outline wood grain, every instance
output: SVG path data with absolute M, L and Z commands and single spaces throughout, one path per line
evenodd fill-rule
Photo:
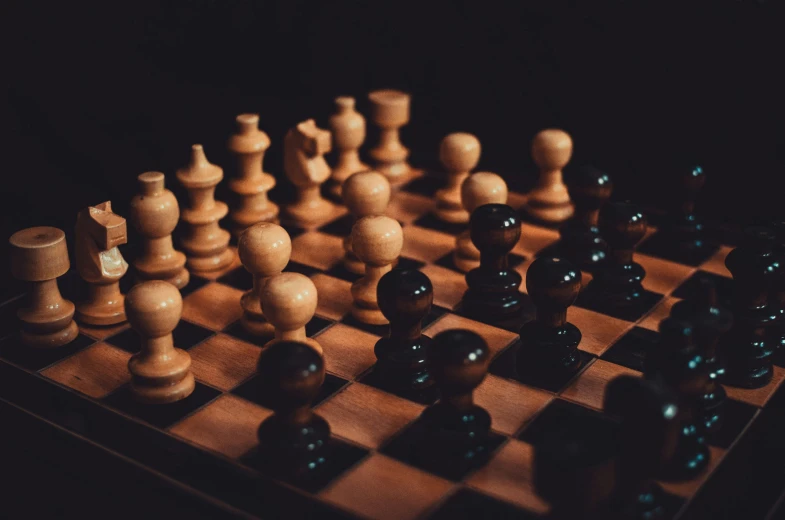
M 323 270 L 327 270 L 343 259 L 344 254 L 343 238 L 314 231 L 311 231 L 296 237 L 293 241 L 291 260 L 303 264 Z
M 428 263 L 434 262 L 443 256 L 451 252 L 455 244 L 455 237 L 433 230 L 416 226 L 405 226 L 403 230 L 404 236 L 404 242 L 401 254 L 402 256 Z
M 219 333 L 207 339 L 189 351 L 192 361 L 192 372 L 198 380 L 225 391 L 229 391 L 251 376 L 255 371 L 258 358 L 261 351 L 260 347 L 244 342 L 231 336 Z
M 568 309 L 568 321 L 577 327 L 582 332 L 582 339 L 579 345 L 580 349 L 598 356 L 602 354 L 633 327 L 633 323 L 611 317 L 578 307 L 573 306 Z
M 695 272 L 695 268 L 642 254 L 634 254 L 634 260 L 640 264 L 646 271 L 646 276 L 643 281 L 643 285 L 644 289 L 661 294 L 668 295 L 673 291 Z
M 326 371 L 348 379 L 353 379 L 372 366 L 375 362 L 374 346 L 379 337 L 339 323 L 320 334 L 317 339 L 324 352 Z
M 477 333 L 485 340 L 488 345 L 491 357 L 495 356 L 500 350 L 509 345 L 518 337 L 518 335 L 508 331 L 500 329 L 453 314 L 449 314 L 429 325 L 424 331 L 425 334 L 432 337 L 442 331 L 457 328 L 467 329 Z
M 310 277 L 317 289 L 318 299 L 316 314 L 337 321 L 339 321 L 348 314 L 352 306 L 351 287 L 351 283 L 347 281 L 332 277 L 322 273 L 318 273 Z
M 42 375 L 94 398 L 102 398 L 130 380 L 127 364 L 131 354 L 102 342 L 86 349 L 43 371 Z
M 530 258 L 540 251 L 553 244 L 559 240 L 559 233 L 555 230 L 539 227 L 522 221 L 521 226 L 521 237 L 512 251 L 513 253 Z
M 455 271 L 433 264 L 428 264 L 420 270 L 427 275 L 431 281 L 434 288 L 434 304 L 449 309 L 453 309 L 459 304 L 468 288 L 464 275 Z
M 410 224 L 427 213 L 433 205 L 433 200 L 423 196 L 401 191 L 396 193 L 393 197 L 388 206 L 386 214 L 404 224 Z
M 599 359 L 597 359 L 577 377 L 567 389 L 562 392 L 561 396 L 572 401 L 602 411 L 605 388 L 611 380 L 620 375 L 630 375 L 640 377 L 641 373 L 637 371 Z
M 506 435 L 514 435 L 553 399 L 553 394 L 506 379 L 489 374 L 483 382 L 474 392 L 474 399 L 476 404 L 484 408 L 490 413 L 492 420 L 492 429 Z
M 725 265 L 725 259 L 733 248 L 728 246 L 721 246 L 716 253 L 700 266 L 700 269 L 722 276 L 729 278 L 732 278 L 731 274 Z
M 212 330 L 222 330 L 242 317 L 243 311 L 240 301 L 244 291 L 222 284 L 209 284 L 189 295 L 184 299 L 182 319 L 207 327 Z
M 662 299 L 647 316 L 637 323 L 638 326 L 655 332 L 659 330 L 659 325 L 662 320 L 670 316 L 670 312 L 673 305 L 680 300 L 680 299 L 669 296 Z

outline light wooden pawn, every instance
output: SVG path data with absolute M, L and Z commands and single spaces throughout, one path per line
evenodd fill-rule
M 353 249 L 358 258 L 365 263 L 365 273 L 363 277 L 352 284 L 351 291 L 353 297 L 352 314 L 357 320 L 370 325 L 384 325 L 390 323 L 380 310 L 377 297 L 377 289 L 380 278 L 392 269 L 392 264 L 399 258 L 403 244 L 403 232 L 401 226 L 396 220 L 386 216 L 367 216 L 359 220 L 353 227 L 351 235 Z
M 355 98 L 346 96 L 342 96 L 335 99 L 336 113 L 330 117 L 329 124 L 333 138 L 334 146 L 337 152 L 337 160 L 331 176 L 329 189 L 332 195 L 339 199 L 342 195 L 342 185 L 354 173 L 370 170 L 369 166 L 360 160 L 359 151 L 366 137 L 366 125 L 365 118 L 355 110 Z
M 129 359 L 128 368 L 132 376 L 131 391 L 135 399 L 143 403 L 154 404 L 170 403 L 184 399 L 192 393 L 195 387 L 195 381 L 191 369 L 191 356 L 185 351 L 174 347 L 172 332 L 180 321 L 183 303 L 179 290 L 173 285 L 164 281 L 154 280 L 141 283 L 133 287 L 126 296 L 125 303 L 126 312 L 130 326 L 141 336 L 141 347 L 139 352 Z
M 369 151 L 369 155 L 374 161 L 374 169 L 385 175 L 392 186 L 396 188 L 412 179 L 412 169 L 407 160 L 409 156 L 409 151 L 402 143 L 400 139 L 400 128 L 409 123 L 410 115 L 411 95 L 397 90 L 386 89 L 371 92 L 368 96 L 371 109 L 371 119 L 380 129 L 380 139 L 378 144 Z
M 464 208 L 469 215 L 480 206 L 493 203 L 502 204 L 507 204 L 508 190 L 506 183 L 499 175 L 489 172 L 478 172 L 466 178 L 461 187 L 461 200 Z M 470 230 L 466 229 L 456 237 L 456 245 L 453 255 L 454 264 L 461 272 L 468 272 L 480 265 L 480 252 L 473 243 L 470 236 Z
M 437 218 L 449 223 L 469 223 L 469 214 L 464 208 L 461 201 L 461 186 L 472 170 L 476 167 L 480 157 L 481 149 L 479 140 L 473 135 L 468 133 L 453 133 L 446 136 L 440 143 L 439 156 L 447 176 L 447 184 L 444 188 L 437 191 L 434 212 Z
M 241 297 L 241 305 L 244 312 L 241 322 L 244 329 L 250 334 L 261 337 L 269 337 L 274 335 L 274 327 L 264 316 L 260 301 L 262 289 L 265 283 L 272 277 L 280 274 L 289 262 L 292 249 L 291 239 L 287 232 L 280 226 L 272 223 L 257 223 L 247 228 L 242 234 L 238 242 L 238 252 L 241 261 L 246 270 L 253 275 L 253 287 Z
M 302 274 L 287 272 L 272 277 L 263 285 L 261 293 L 261 307 L 266 318 L 275 327 L 275 338 L 264 345 L 265 348 L 278 341 L 296 341 L 309 345 L 322 355 L 322 348 L 318 342 L 306 336 L 306 326 L 314 316 L 318 301 L 317 289 L 311 279 Z
M 14 233 L 10 238 L 10 266 L 12 275 L 16 278 L 27 282 L 29 287 L 21 307 L 16 313 L 22 324 L 20 339 L 25 345 L 35 348 L 54 348 L 68 344 L 78 336 L 79 330 L 73 319 L 76 305 L 61 296 L 56 279 L 68 272 L 70 265 L 64 231 L 53 227 L 32 227 Z
M 573 150 L 573 143 L 571 137 L 565 131 L 558 129 L 546 129 L 537 134 L 532 143 L 532 156 L 540 171 L 537 186 L 528 193 L 524 209 L 528 214 L 538 220 L 549 223 L 557 223 L 564 222 L 572 216 L 574 211 L 567 188 L 563 181 L 562 171 L 569 161 Z
M 345 181 L 343 191 L 343 201 L 356 221 L 366 216 L 385 214 L 391 197 L 391 187 L 386 177 L 378 172 L 371 171 L 356 173 Z M 344 257 L 344 264 L 347 270 L 356 274 L 365 274 L 365 265 L 354 253 L 352 249 L 351 233 L 344 238 L 343 244 L 346 253 Z

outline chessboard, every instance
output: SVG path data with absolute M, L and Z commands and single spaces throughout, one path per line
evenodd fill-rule
M 403 186 L 394 196 L 387 213 L 402 224 L 405 242 L 397 266 L 421 270 L 434 286 L 434 305 L 422 325 L 427 336 L 458 327 L 476 332 L 486 341 L 493 357 L 488 376 L 475 391 L 475 402 L 490 412 L 494 450 L 482 466 L 460 475 L 435 474 L 402 456 L 411 426 L 436 396 L 402 396 L 380 388 L 374 376 L 374 345 L 388 327 L 365 325 L 351 317 L 350 284 L 359 277 L 343 268 L 343 238 L 351 230 L 352 218 L 342 210 L 318 229 L 287 228 L 293 243 L 291 259 L 285 271 L 308 275 L 318 289 L 318 307 L 306 333 L 322 345 L 327 375 L 314 407 L 331 426 L 332 459 L 327 473 L 305 486 L 272 479 L 257 470 L 249 457 L 256 445 L 258 425 L 272 413 L 257 389 L 256 365 L 262 343 L 240 327 L 242 293 L 252 288 L 251 276 L 238 261 L 207 278 L 194 275 L 183 290 L 183 314 L 174 334 L 175 345 L 190 354 L 197 387 L 187 399 L 165 406 L 137 405 L 129 391 L 128 359 L 139 349 L 139 339 L 127 324 L 105 328 L 81 326 L 78 338 L 63 348 L 35 351 L 20 345 L 15 314 L 21 295 L 0 305 L 0 403 L 19 423 L 5 423 L 20 442 L 34 442 L 43 423 L 71 438 L 61 457 L 97 450 L 132 467 L 108 465 L 95 455 L 78 462 L 85 473 L 110 468 L 134 475 L 130 479 L 164 478 L 186 497 L 207 501 L 212 509 L 240 516 L 397 519 L 412 518 L 536 518 L 549 510 L 532 485 L 533 448 L 543 440 L 578 431 L 601 414 L 604 387 L 617 375 L 642 375 L 642 351 L 658 341 L 658 325 L 676 301 L 692 297 L 698 276 L 713 278 L 722 302 L 730 301 L 731 277 L 723 262 L 733 244 L 718 245 L 690 265 L 673 260 L 656 242 L 658 230 L 652 225 L 635 258 L 645 269 L 646 307 L 636 315 L 611 316 L 578 304 L 570 308 L 568 318 L 584 335 L 579 347 L 584 367 L 573 377 L 541 383 L 516 377 L 506 369 L 519 341 L 518 330 L 534 313 L 523 283 L 524 313 L 516 322 L 494 325 L 471 319 L 461 311 L 466 276 L 453 266 L 451 254 L 461 227 L 443 223 L 431 215 L 438 181 L 426 174 Z M 668 496 L 670 518 L 714 517 L 739 493 L 755 493 L 771 443 L 765 435 L 782 406 L 785 365 L 779 358 L 770 384 L 757 390 L 729 387 L 725 425 L 710 441 L 711 462 L 708 470 L 693 480 L 661 483 Z M 510 263 L 524 278 L 531 261 L 558 246 L 559 231 L 524 220 L 521 239 L 510 256 Z M 81 281 L 72 270 L 59 281 L 65 298 L 77 298 Z M 507 202 L 516 209 L 525 204 L 526 196 L 512 191 Z

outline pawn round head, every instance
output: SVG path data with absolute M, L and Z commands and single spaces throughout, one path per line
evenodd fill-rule
M 564 131 L 559 129 L 547 129 L 539 132 L 534 138 L 532 142 L 532 155 L 535 162 L 541 169 L 548 170 L 559 170 L 564 168 L 570 160 L 573 149 L 573 144 L 570 135 Z
M 599 226 L 602 237 L 615 249 L 632 249 L 645 235 L 647 228 L 647 217 L 635 206 L 626 202 L 607 203 L 600 211 L 599 220 Z
M 701 190 L 706 181 L 706 176 L 702 166 L 696 165 L 683 171 L 681 177 L 681 184 L 687 193 L 694 194 Z
M 506 183 L 499 175 L 489 172 L 477 172 L 466 178 L 462 184 L 461 189 L 461 201 L 465 210 L 471 213 L 478 207 L 487 204 L 507 204 L 508 190 Z
M 490 360 L 490 356 L 488 346 L 481 336 L 471 331 L 462 329 L 453 329 L 441 332 L 434 337 L 428 356 L 431 373 L 444 395 L 458 395 L 470 392 L 480 384 L 486 376 Z
M 238 254 L 243 265 L 249 272 L 263 276 L 271 276 L 282 272 L 290 260 L 292 246 L 290 237 L 284 228 L 275 224 L 263 222 L 248 227 L 241 235 L 238 242 Z
M 310 278 L 299 273 L 282 273 L 269 279 L 262 287 L 260 301 L 263 312 L 268 321 L 273 324 L 276 329 L 287 331 L 297 330 L 305 326 L 313 318 L 318 302 L 317 290 Z
M 577 171 L 567 179 L 567 184 L 571 199 L 577 201 L 596 201 L 592 206 L 598 208 L 606 201 L 610 198 L 613 188 L 613 184 L 608 174 L 590 166 L 585 166 L 577 169 Z
M 377 287 L 377 298 L 380 309 L 385 317 L 391 322 L 404 324 L 415 323 L 421 320 L 427 315 L 431 308 L 433 300 L 433 287 L 429 277 L 419 270 L 409 269 L 405 270 L 399 269 L 393 269 L 381 278 Z
M 373 171 L 353 173 L 343 184 L 342 189 L 343 201 L 353 215 L 359 218 L 371 215 L 381 215 L 385 213 L 391 197 L 391 188 L 388 179 L 381 173 Z
M 311 347 L 303 343 L 291 341 L 280 341 L 272 344 L 263 350 L 259 357 L 257 365 L 258 379 L 260 384 L 259 393 L 264 396 L 276 412 L 292 410 L 309 405 L 316 397 L 325 379 L 324 362 L 322 356 Z
M 365 263 L 376 266 L 384 266 L 393 263 L 400 255 L 403 244 L 403 232 L 401 226 L 396 220 L 389 217 L 376 215 L 363 217 L 354 224 L 351 234 L 352 248 L 359 259 Z
M 141 336 L 154 338 L 164 336 L 171 333 L 177 326 L 181 318 L 183 303 L 179 290 L 173 285 L 165 281 L 155 280 L 141 283 L 130 289 L 126 295 L 124 304 L 127 318 L 132 328 L 138 332 Z
M 526 284 L 528 293 L 537 307 L 566 308 L 572 305 L 577 298 L 581 288 L 581 272 L 566 260 L 554 257 L 538 257 L 529 267 L 526 274 Z
M 681 351 L 687 349 L 694 348 L 693 337 L 694 339 L 694 326 L 690 321 L 678 319 L 674 317 L 670 317 L 661 321 L 659 325 L 660 338 L 663 347 L 669 351 Z
M 443 138 L 440 144 L 439 153 L 440 160 L 445 169 L 449 172 L 468 172 L 475 168 L 479 160 L 481 149 L 479 140 L 473 135 L 468 133 L 452 133 Z
M 470 234 L 472 242 L 481 251 L 490 251 L 500 254 L 506 254 L 517 244 L 521 235 L 521 224 L 519 215 L 512 207 L 502 204 L 485 204 L 475 209 L 470 218 Z

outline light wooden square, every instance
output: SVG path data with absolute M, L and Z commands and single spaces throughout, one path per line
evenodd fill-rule
M 689 266 L 642 254 L 636 254 L 633 259 L 640 264 L 646 272 L 646 276 L 643 281 L 643 287 L 647 290 L 664 295 L 668 295 L 672 292 L 697 270 Z
M 310 277 L 317 289 L 318 303 L 316 311 L 316 315 L 322 316 L 338 322 L 349 313 L 353 302 L 351 292 L 351 283 L 347 281 L 332 277 L 322 273 L 318 273 Z
M 434 262 L 454 249 L 455 243 L 455 237 L 433 230 L 412 225 L 408 225 L 403 227 L 404 240 L 403 249 L 401 255 L 402 256 L 428 263 Z
M 732 276 L 730 272 L 725 265 L 725 260 L 727 256 L 733 248 L 729 246 L 721 246 L 716 253 L 700 266 L 701 270 L 707 271 L 724 277 L 731 278 Z
M 251 376 L 256 370 L 256 365 L 261 351 L 260 347 L 245 342 L 231 336 L 219 333 L 207 339 L 189 351 L 192 361 L 191 369 L 195 377 L 199 380 L 218 389 L 229 391 Z
M 93 398 L 102 398 L 118 388 L 130 380 L 130 374 L 127 367 L 131 354 L 105 343 L 101 342 L 87 348 L 41 372 L 45 377 L 58 382 Z
M 726 450 L 713 446 L 709 446 L 710 454 L 710 460 L 709 465 L 706 470 L 697 477 L 691 480 L 680 482 L 660 482 L 664 490 L 675 495 L 688 499 L 693 497 L 714 471 L 722 460 L 726 453 Z
M 515 434 L 553 399 L 553 394 L 537 389 L 523 385 L 517 382 L 502 378 L 489 374 L 483 382 L 474 392 L 474 399 L 476 404 L 486 409 L 491 416 L 493 430 L 509 436 Z
M 628 375 L 640 377 L 641 373 L 634 370 L 599 359 L 597 359 L 574 380 L 570 386 L 561 393 L 562 398 L 599 410 L 603 410 L 603 401 L 607 384 L 616 377 L 623 375 Z
M 296 262 L 323 270 L 328 270 L 337 263 L 342 260 L 345 253 L 343 246 L 343 238 L 315 231 L 309 231 L 297 237 L 292 240 L 292 249 L 291 260 Z
M 521 225 L 521 238 L 512 251 L 514 253 L 529 258 L 533 258 L 535 254 L 558 241 L 560 237 L 558 231 L 523 222 Z
M 583 308 L 573 306 L 568 309 L 568 321 L 577 327 L 582 332 L 582 339 L 579 345 L 580 349 L 595 355 L 600 356 L 613 344 L 626 333 L 634 327 L 633 323 L 608 316 Z
M 456 315 L 452 314 L 448 314 L 443 317 L 424 329 L 425 334 L 433 338 L 438 333 L 446 330 L 455 329 L 468 329 L 478 334 L 485 340 L 488 345 L 492 359 L 501 350 L 512 343 L 518 336 L 517 334 Z
M 112 326 L 92 326 L 81 323 L 79 325 L 79 331 L 84 334 L 92 338 L 99 340 L 103 340 L 121 332 L 130 326 L 126 321 L 124 323 Z
M 434 304 L 452 310 L 459 304 L 462 299 L 464 294 L 468 287 L 466 283 L 464 274 L 433 264 L 428 264 L 420 270 L 428 276 L 432 283 L 434 292 Z
M 338 323 L 328 329 L 316 338 L 323 349 L 325 361 L 326 370 L 345 379 L 353 379 L 372 366 L 376 361 L 374 350 L 375 345 L 380 337 L 346 325 Z
M 680 301 L 681 299 L 669 296 L 662 299 L 643 320 L 639 321 L 637 325 L 643 328 L 657 332 L 659 331 L 659 325 L 661 321 L 670 316 L 671 309 L 676 302 Z
M 401 191 L 394 193 L 388 206 L 386 214 L 391 217 L 405 224 L 410 224 L 418 219 L 430 211 L 434 204 L 433 200 L 423 196 Z
M 215 331 L 222 330 L 242 317 L 243 312 L 240 301 L 244 291 L 218 283 L 210 283 L 184 298 L 182 318 L 190 322 L 204 326 Z

